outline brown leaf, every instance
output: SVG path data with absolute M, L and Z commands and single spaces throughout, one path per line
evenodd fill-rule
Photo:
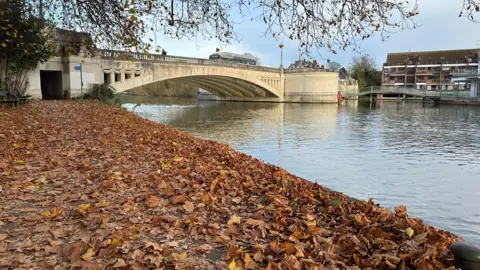
M 257 220 L 249 218 L 245 223 L 246 225 L 259 227 L 263 227 L 264 223 L 265 222 L 261 220 Z
M 204 204 L 208 204 L 211 203 L 212 199 L 210 195 L 208 194 L 203 194 L 202 197 L 202 201 Z
M 293 255 L 297 253 L 297 251 L 294 244 L 293 244 L 289 242 L 285 243 L 285 248 L 284 246 L 286 254 L 290 255 L 294 254 Z
M 184 195 L 178 195 L 180 196 L 175 196 L 172 200 L 172 204 L 182 204 L 186 202 L 187 201 L 187 197 Z
M 254 255 L 254 260 L 258 262 L 263 262 L 263 261 L 265 258 L 261 252 L 259 251 L 257 251 Z
M 112 266 L 115 268 L 119 268 L 125 266 L 126 266 L 126 264 L 124 260 L 122 259 L 118 259 L 117 262 Z
M 152 207 L 157 207 L 159 204 L 159 198 L 155 196 L 151 195 L 153 196 L 150 196 L 147 202 L 149 207 L 154 208 Z
M 282 263 L 287 269 L 296 270 L 300 270 L 301 268 L 301 264 L 294 255 L 290 255 L 288 256 L 287 256 L 283 259 Z
M 95 254 L 93 248 L 89 248 L 82 256 L 81 258 L 86 261 L 90 262 L 91 261 L 94 254 Z
M 194 211 L 195 207 L 193 203 L 189 201 L 186 201 L 183 206 L 183 207 L 186 211 L 191 213 L 192 212 Z

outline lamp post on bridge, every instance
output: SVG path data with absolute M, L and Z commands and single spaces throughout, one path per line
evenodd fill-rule
M 281 60 L 280 58 L 281 62 L 280 65 L 280 69 L 283 69 L 283 50 L 284 46 L 282 42 L 279 46 L 279 47 L 281 51 Z

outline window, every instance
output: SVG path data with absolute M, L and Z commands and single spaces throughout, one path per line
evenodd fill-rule
M 115 82 L 120 82 L 121 80 L 121 74 L 119 73 L 115 73 Z

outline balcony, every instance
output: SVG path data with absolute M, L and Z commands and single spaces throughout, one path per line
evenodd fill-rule
M 392 72 L 391 70 L 389 74 L 392 76 L 396 76 L 405 75 L 405 72 L 407 71 L 403 70 L 393 70 Z
M 452 73 L 453 76 L 476 76 L 480 75 L 478 70 L 476 69 L 461 69 L 457 70 L 454 70 Z
M 432 74 L 432 70 L 422 69 L 417 69 L 416 74 L 417 75 L 430 75 Z

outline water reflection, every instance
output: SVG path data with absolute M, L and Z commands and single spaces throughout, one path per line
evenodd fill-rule
M 241 151 L 268 162 L 281 166 L 295 174 L 358 198 L 367 199 L 371 197 L 386 207 L 406 204 L 411 215 L 419 216 L 431 224 L 454 232 L 470 240 L 480 242 L 480 182 L 480 133 L 480 107 L 475 107 L 422 105 L 417 103 L 378 102 L 372 106 L 351 100 L 343 105 L 255 103 L 215 102 L 198 102 L 194 99 L 154 98 L 135 97 L 134 102 L 128 97 L 123 100 L 125 107 L 146 118 L 175 127 L 199 137 L 224 142 Z

